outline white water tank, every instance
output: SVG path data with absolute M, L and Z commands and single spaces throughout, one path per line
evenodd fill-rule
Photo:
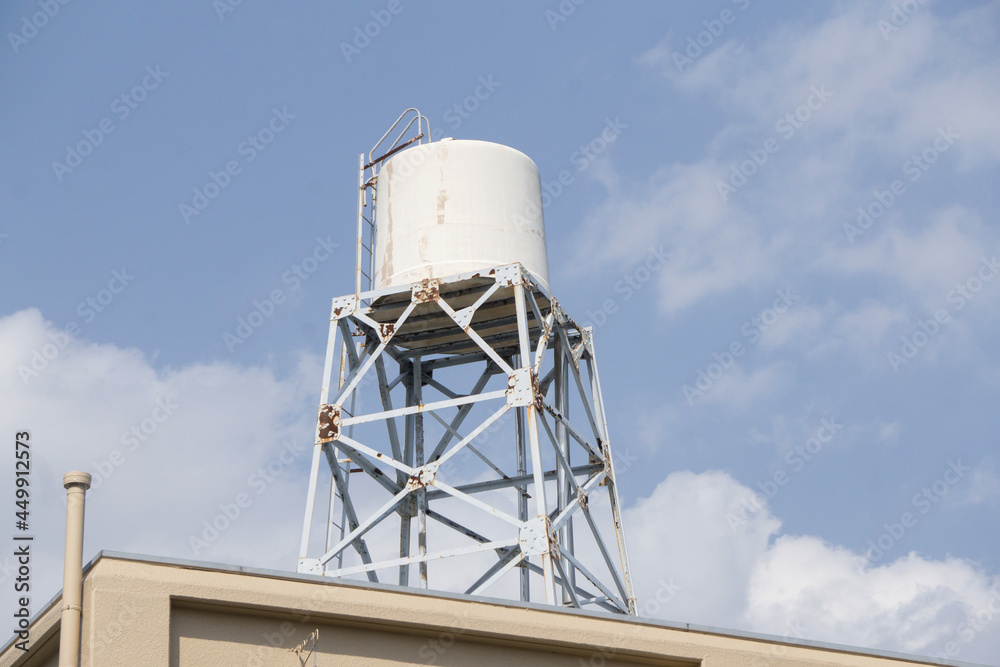
M 388 159 L 379 171 L 377 187 L 375 258 L 375 289 L 403 285 L 429 278 L 438 278 L 515 262 L 521 262 L 542 286 L 548 289 L 548 271 L 539 174 L 534 162 L 521 152 L 506 146 L 484 141 L 446 139 L 409 148 Z

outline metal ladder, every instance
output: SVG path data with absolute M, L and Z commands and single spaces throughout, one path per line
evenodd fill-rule
M 359 154 L 355 295 L 374 289 L 374 275 L 376 224 L 376 187 L 379 170 L 384 161 L 401 150 L 414 144 L 420 144 L 423 140 L 432 141 L 431 132 L 428 119 L 416 108 L 407 108 L 396 120 L 368 152 Z M 334 536 L 337 532 L 341 541 L 347 532 L 346 508 L 340 493 L 335 485 L 331 485 L 326 540 L 328 550 L 334 543 Z M 351 459 L 337 459 L 337 464 L 341 466 L 345 487 L 349 487 L 350 473 L 362 471 L 351 467 Z M 342 388 L 347 367 L 347 350 L 342 348 L 338 389 Z M 339 523 L 334 520 L 336 504 L 340 505 Z M 343 566 L 343 552 L 338 557 L 338 568 Z M 356 407 L 352 396 L 350 415 Z M 349 437 L 353 435 L 353 425 L 347 429 Z M 360 331 L 354 331 L 356 337 L 364 337 Z M 356 343 L 359 356 L 362 343 Z M 390 142 L 390 137 L 398 127 L 398 131 Z M 343 344 L 355 344 L 352 340 Z M 366 300 L 364 305 L 370 305 Z
M 376 187 L 379 170 L 383 161 L 410 145 L 422 143 L 423 138 L 432 142 L 431 132 L 428 119 L 415 108 L 407 108 L 394 122 L 367 154 L 359 153 L 358 197 L 355 292 L 359 295 L 374 288 L 374 275 L 376 228 Z M 399 132 L 392 136 L 399 127 Z

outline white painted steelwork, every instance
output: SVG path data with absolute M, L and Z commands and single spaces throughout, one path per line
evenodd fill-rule
M 537 575 L 538 591 L 548 604 L 581 608 L 589 605 L 630 615 L 636 608 L 591 330 L 578 325 L 520 263 L 334 298 L 298 571 L 335 577 L 363 574 L 375 582 L 397 570 L 399 585 L 410 585 L 410 566 L 418 566 L 420 588 L 430 588 L 427 565 L 446 559 L 495 556 L 467 572 L 466 593 L 481 594 L 516 568 L 520 600 L 531 599 L 530 575 Z M 327 527 L 334 521 L 336 503 L 341 507 L 339 531 L 327 530 L 324 546 L 311 539 L 316 492 L 330 488 Z M 384 528 L 398 519 L 398 553 L 387 553 Z M 465 381 L 479 377 L 471 389 L 448 382 L 448 369 L 466 367 Z M 599 512 L 607 515 L 607 531 L 618 543 L 617 559 L 598 528 Z M 337 386 L 330 386 L 336 358 L 346 360 Z M 460 456 L 471 452 L 489 468 L 481 472 Z M 446 569 L 435 586 L 454 587 L 453 570 Z M 368 479 L 367 492 L 347 481 L 357 473 Z M 370 541 L 374 529 L 384 529 L 378 549 Z M 342 333 L 341 354 L 336 354 L 337 332 Z M 506 430 L 500 420 L 513 416 Z M 350 551 L 354 563 L 343 562 Z
M 376 191 L 374 288 L 380 289 L 517 262 L 521 263 L 544 288 L 548 289 L 548 272 L 539 173 L 532 160 L 517 150 L 491 142 L 447 139 L 442 141 L 411 146 L 384 161 L 378 174 Z

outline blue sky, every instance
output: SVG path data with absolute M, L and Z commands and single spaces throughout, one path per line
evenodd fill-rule
M 1000 74 L 1000 2 L 729 2 L 692 3 L 508 2 L 461 7 L 432 3 L 165 4 L 53 3 L 45 17 L 43 3 L 16 1 L 1 8 L 0 103 L 0 421 L 6 434 L 30 428 L 34 437 L 40 605 L 60 584 L 40 571 L 61 561 L 61 473 L 72 468 L 112 472 L 92 494 L 85 558 L 102 548 L 293 569 L 308 456 L 300 456 L 211 548 L 193 555 L 187 538 L 290 440 L 310 440 L 330 298 L 351 292 L 357 153 L 367 150 L 405 107 L 421 108 L 440 136 L 500 142 L 531 156 L 550 192 L 564 170 L 573 178 L 545 209 L 552 290 L 574 316 L 595 326 L 614 449 L 625 464 L 620 482 L 640 597 L 671 576 L 683 588 L 655 614 L 663 618 L 998 664 L 1000 616 L 969 634 L 968 618 L 1000 602 L 1000 464 L 997 460 L 1000 284 L 997 278 Z M 276 288 L 288 296 L 246 342 L 230 350 L 223 338 Z M 168 508 L 145 495 L 154 475 L 174 483 Z M 222 186 L 197 215 L 183 213 L 213 176 Z M 125 445 L 121 434 L 168 412 L 138 444 Z M 386 22 L 375 37 L 347 49 L 374 13 Z M 334 251 L 310 273 L 296 273 L 318 247 Z M 274 140 L 254 148 L 250 139 L 267 127 Z M 615 141 L 592 144 L 609 127 Z

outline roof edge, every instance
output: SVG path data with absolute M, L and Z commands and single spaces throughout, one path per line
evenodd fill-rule
M 226 572 L 293 581 L 302 581 L 365 590 L 375 590 L 415 596 L 432 597 L 449 600 L 499 605 L 551 613 L 570 614 L 625 623 L 633 623 L 687 632 L 846 653 L 951 667 L 990 667 L 979 663 L 954 661 L 878 649 L 870 649 L 849 645 L 729 629 L 703 625 L 621 615 L 608 612 L 553 607 L 545 604 L 475 596 L 435 590 L 420 590 L 394 584 L 332 579 L 324 576 L 270 569 L 106 550 L 101 550 L 84 567 L 84 578 L 103 559 L 119 560 L 218 572 Z M 58 602 L 62 594 L 61 589 L 44 608 L 31 618 L 32 624 Z M 13 642 L 13 637 L 0 651 L 5 651 Z

